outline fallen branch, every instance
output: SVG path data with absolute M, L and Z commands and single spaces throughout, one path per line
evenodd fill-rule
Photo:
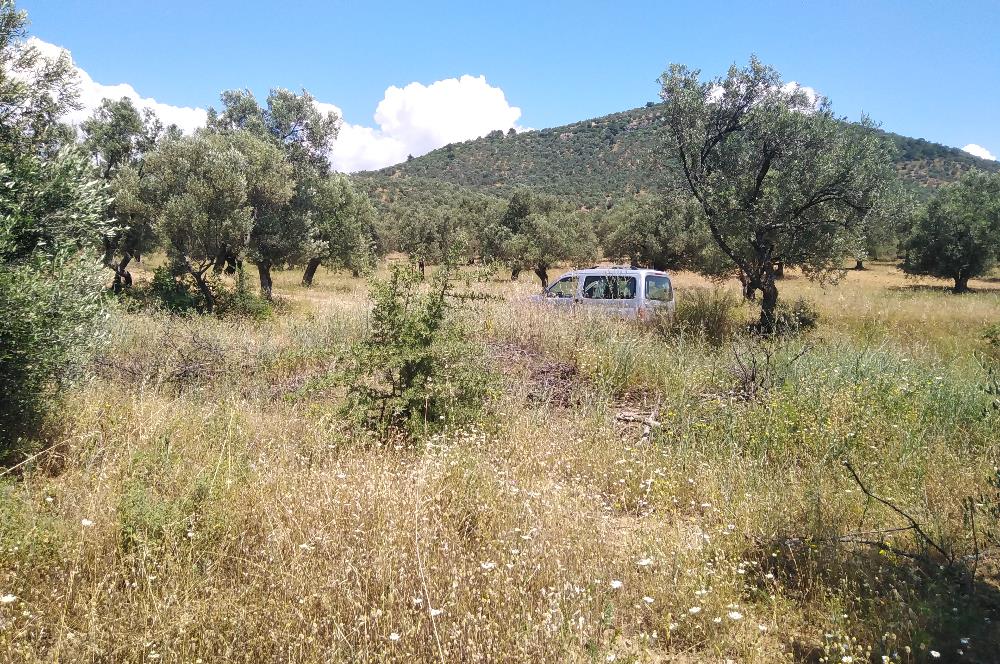
M 650 441 L 653 427 L 659 428 L 663 426 L 657 419 L 659 412 L 658 406 L 648 415 L 632 412 L 625 412 L 619 413 L 615 416 L 616 421 L 635 423 L 639 423 L 643 425 L 643 431 L 640 439 L 640 443 L 647 443 Z
M 904 518 L 911 524 L 909 528 L 915 532 L 924 542 L 939 554 L 943 559 L 947 561 L 949 567 L 954 566 L 955 561 L 954 556 L 948 553 L 925 532 L 917 521 L 913 517 L 903 510 L 889 501 L 873 493 L 861 479 L 859 475 L 849 461 L 845 459 L 843 464 L 851 474 L 862 492 L 869 498 L 883 505 Z

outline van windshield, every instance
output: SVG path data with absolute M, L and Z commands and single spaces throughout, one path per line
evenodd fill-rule
M 596 275 L 584 277 L 583 297 L 589 299 L 634 299 L 637 281 L 635 277 L 629 277 L 613 275 Z
M 665 276 L 648 275 L 645 280 L 645 286 L 646 298 L 650 300 L 670 302 L 673 298 L 672 287 L 669 277 Z

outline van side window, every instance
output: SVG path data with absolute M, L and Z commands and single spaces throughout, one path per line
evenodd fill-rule
M 546 292 L 546 297 L 563 298 L 572 298 L 577 296 L 578 277 L 574 276 L 569 277 L 565 277 L 548 288 Z
M 589 299 L 599 299 L 626 300 L 635 298 L 637 281 L 635 277 L 629 277 L 613 275 L 595 275 L 585 277 L 583 291 L 583 297 Z
M 645 280 L 645 290 L 647 299 L 652 300 L 668 302 L 673 299 L 672 286 L 668 277 L 662 276 L 648 275 Z

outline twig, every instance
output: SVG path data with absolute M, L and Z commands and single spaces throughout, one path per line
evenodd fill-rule
M 0 477 L 1 477 L 45 454 L 53 451 L 65 443 L 67 441 L 61 441 L 36 453 L 0 472 Z
M 927 534 L 913 517 L 889 501 L 874 494 L 864 483 L 854 468 L 849 461 L 845 459 L 843 464 L 851 474 L 861 490 L 867 497 L 880 503 L 904 518 L 911 524 L 911 528 L 930 546 L 940 554 L 948 562 L 951 567 L 954 563 L 954 557 L 950 555 Z

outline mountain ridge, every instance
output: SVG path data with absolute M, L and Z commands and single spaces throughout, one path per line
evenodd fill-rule
M 662 105 L 650 103 L 645 106 L 555 127 L 512 134 L 499 129 L 483 137 L 446 145 L 421 156 L 375 171 L 359 172 L 358 177 L 379 180 L 386 178 L 416 178 L 425 182 L 433 180 L 503 196 L 522 186 L 587 205 L 612 204 L 644 192 L 660 191 L 676 184 L 673 159 L 663 154 L 665 130 L 662 124 Z M 898 148 L 896 167 L 901 176 L 920 197 L 926 197 L 937 187 L 956 180 L 972 167 L 1000 173 L 1000 163 L 979 158 L 959 149 L 928 141 L 881 130 Z

